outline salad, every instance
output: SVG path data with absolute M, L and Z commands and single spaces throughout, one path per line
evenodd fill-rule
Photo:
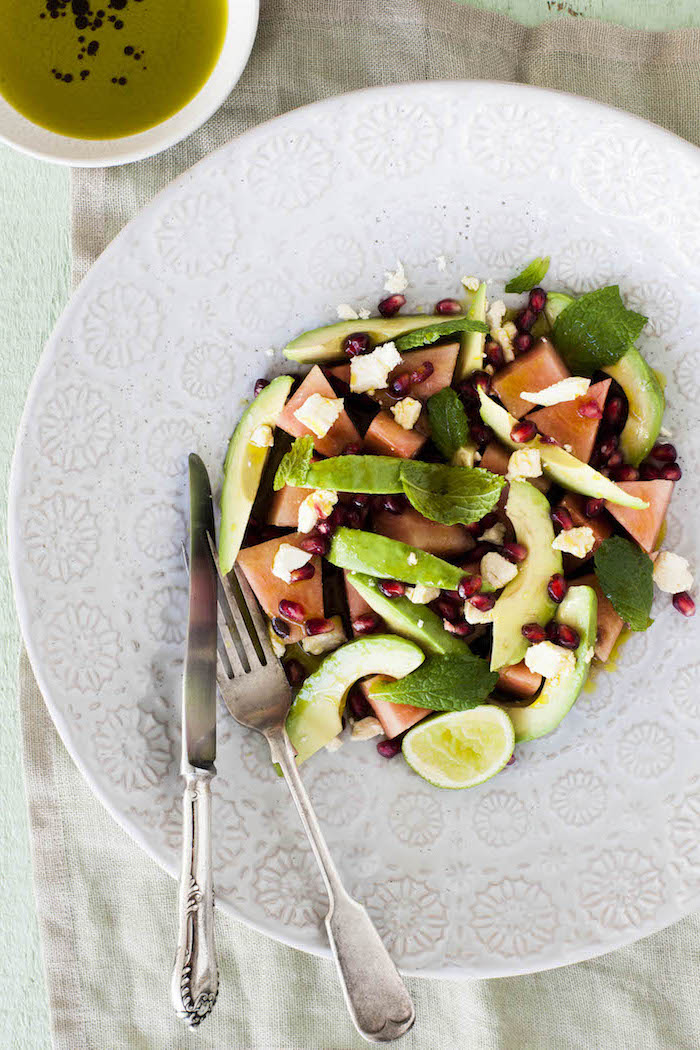
M 268 618 L 270 635 L 296 694 L 286 724 L 300 763 L 321 749 L 376 738 L 377 751 L 387 759 L 401 753 L 417 773 L 438 787 L 465 788 L 483 782 L 512 761 L 515 745 L 553 732 L 576 701 L 594 664 L 605 665 L 625 632 L 648 630 L 654 586 L 669 595 L 679 614 L 693 616 L 692 575 L 686 559 L 661 547 L 666 512 L 682 470 L 662 420 L 665 405 L 661 383 L 636 346 L 647 319 L 626 306 L 616 285 L 575 297 L 542 289 L 550 259 L 538 257 L 506 285 L 504 298 L 488 300 L 486 282 L 465 276 L 462 299 L 443 298 L 430 314 L 404 315 L 406 281 L 402 266 L 387 276 L 387 295 L 374 318 L 342 304 L 339 322 L 303 333 L 283 349 L 288 360 L 307 367 L 304 376 L 257 380 L 254 398 L 235 428 L 225 460 L 219 554 L 224 573 L 238 563 Z

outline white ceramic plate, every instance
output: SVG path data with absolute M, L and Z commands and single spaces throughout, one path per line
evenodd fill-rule
M 178 712 L 187 587 L 179 549 L 185 533 L 185 456 L 194 447 L 202 453 L 218 487 L 228 435 L 257 376 L 284 370 L 282 358 L 265 353 L 305 328 L 334 320 L 338 302 L 373 308 L 381 296 L 384 272 L 401 259 L 410 278 L 409 309 L 458 292 L 462 273 L 488 277 L 494 290 L 535 254 L 552 254 L 548 286 L 580 290 L 618 280 L 629 302 L 651 316 L 645 351 L 667 379 L 668 417 L 686 467 L 698 462 L 700 440 L 697 317 L 700 300 L 700 154 L 684 142 L 630 116 L 566 95 L 495 83 L 436 83 L 368 90 L 301 109 L 241 137 L 207 159 L 161 194 L 110 246 L 73 297 L 43 356 L 24 414 L 11 481 L 11 561 L 22 627 L 39 682 L 63 739 L 97 795 L 126 829 L 171 873 L 176 873 L 179 837 Z M 700 906 L 699 666 L 700 618 L 684 621 L 663 597 L 652 629 L 629 640 L 614 673 L 600 673 L 556 734 L 518 748 L 517 763 L 489 783 L 466 792 L 440 792 L 417 778 L 401 760 L 384 761 L 370 741 L 313 757 L 303 772 L 334 853 L 352 891 L 367 903 L 394 956 L 407 972 L 445 976 L 514 974 L 580 960 L 637 939 Z M 269 765 L 264 744 L 221 713 L 215 795 L 215 866 L 219 905 L 262 931 L 307 951 L 328 953 L 320 924 L 324 895 L 286 792 Z M 700 484 L 689 468 L 672 505 L 666 543 L 699 566 L 696 518 Z

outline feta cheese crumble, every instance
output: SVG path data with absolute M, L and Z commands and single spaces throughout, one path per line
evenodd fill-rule
M 504 359 L 505 363 L 510 363 L 515 357 L 512 337 L 507 328 L 504 326 L 495 328 L 490 331 L 491 338 L 500 346 L 503 351 Z
M 312 636 L 305 636 L 301 641 L 302 648 L 308 653 L 312 655 L 321 655 L 324 653 L 337 648 L 347 640 L 340 617 L 335 615 L 332 619 L 334 626 L 333 630 Z
M 420 415 L 422 408 L 421 402 L 411 397 L 405 397 L 389 408 L 396 422 L 405 430 L 412 430 Z
M 445 272 L 447 267 L 447 261 L 445 255 L 440 255 L 435 258 L 435 262 L 437 266 L 437 269 L 441 272 Z
M 412 566 L 418 565 L 418 559 L 416 553 L 410 552 L 407 557 L 407 563 Z
M 328 398 L 316 392 L 309 396 L 297 410 L 293 413 L 295 418 L 320 438 L 325 437 L 344 409 L 344 398 Z
M 524 448 L 513 452 L 510 457 L 508 463 L 506 477 L 509 481 L 526 478 L 534 478 L 542 476 L 541 454 L 538 448 Z
M 552 548 L 572 555 L 580 559 L 585 558 L 592 550 L 595 545 L 595 536 L 591 527 L 583 526 L 566 530 L 562 530 L 552 543 Z
M 482 579 L 496 590 L 499 590 L 516 577 L 518 573 L 518 567 L 500 554 L 496 552 L 487 552 L 481 560 L 480 569 Z
M 396 271 L 385 271 L 385 278 L 384 289 L 391 294 L 401 294 L 408 288 L 408 282 L 402 262 L 397 260 Z
M 493 623 L 494 613 L 494 607 L 486 611 L 479 610 L 468 601 L 464 602 L 464 617 L 467 623 L 474 625 Z
M 674 594 L 692 589 L 693 583 L 693 576 L 686 559 L 670 551 L 660 551 L 655 561 L 653 571 L 653 580 L 659 589 L 667 593 Z
M 505 525 L 499 522 L 484 531 L 479 538 L 480 541 L 492 543 L 501 546 L 504 540 L 506 533 L 506 529 Z
M 492 333 L 502 327 L 503 321 L 506 311 L 506 304 L 501 300 L 495 300 L 490 304 L 486 313 L 486 321 Z
M 311 554 L 287 543 L 281 543 L 274 557 L 271 570 L 273 575 L 287 583 L 292 583 L 291 573 L 296 569 L 301 567 L 308 563 L 312 556 Z
M 439 597 L 440 593 L 439 588 L 432 587 L 416 584 L 415 586 L 407 588 L 406 595 L 413 604 L 427 604 Z
M 389 373 L 402 362 L 402 358 L 393 342 L 388 342 L 376 347 L 371 353 L 351 358 L 350 366 L 350 387 L 352 392 L 361 393 L 387 387 Z
M 272 427 L 267 424 L 262 424 L 254 429 L 249 439 L 249 443 L 255 447 L 264 448 L 270 447 L 274 444 L 274 439 Z
M 384 731 L 378 719 L 372 716 L 368 716 L 353 723 L 351 737 L 352 741 L 359 741 L 371 739 L 377 736 L 384 735 Z
M 305 497 L 298 509 L 298 531 L 305 533 L 311 532 L 321 518 L 328 518 L 338 500 L 338 493 L 332 490 L 315 490 Z
M 461 278 L 461 282 L 465 289 L 471 292 L 476 292 L 480 286 L 480 282 L 478 278 L 474 276 L 464 276 Z
M 347 320 L 347 321 L 359 319 L 359 314 L 350 304 L 342 303 L 337 305 L 337 315 L 340 320 Z
M 590 378 L 572 376 L 554 383 L 536 392 L 525 391 L 520 394 L 521 398 L 534 404 L 545 406 L 552 406 L 560 403 L 572 401 L 586 394 L 590 386 Z
M 268 635 L 273 653 L 279 658 L 282 658 L 285 654 L 286 650 L 286 646 L 277 635 L 273 629 L 271 624 L 268 623 Z
M 338 751 L 343 745 L 343 741 L 340 736 L 336 736 L 330 741 L 325 745 L 325 750 L 332 753 Z
M 529 646 L 525 654 L 525 663 L 529 670 L 542 676 L 547 679 L 553 679 L 569 675 L 576 669 L 576 658 L 573 651 L 565 649 L 549 641 L 545 641 Z

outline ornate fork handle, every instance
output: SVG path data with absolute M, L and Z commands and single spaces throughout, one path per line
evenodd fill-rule
M 215 1003 L 218 991 L 218 971 L 215 952 L 211 844 L 211 795 L 210 784 L 214 771 L 198 769 L 185 773 L 185 786 L 183 798 L 183 836 L 182 863 L 179 890 L 178 941 L 171 984 L 171 998 L 178 1017 L 191 1026 L 196 1026 L 209 1014 Z

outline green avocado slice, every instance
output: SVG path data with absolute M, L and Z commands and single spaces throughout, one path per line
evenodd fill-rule
M 327 558 L 330 562 L 338 567 L 380 578 L 402 581 L 411 584 L 419 584 L 452 590 L 456 590 L 464 573 L 461 569 L 435 556 L 397 540 L 365 531 L 341 527 L 335 532 Z
M 455 370 L 454 377 L 455 382 L 461 381 L 473 372 L 482 368 L 486 335 L 482 332 L 467 331 L 462 334 L 460 342 L 460 350 Z M 466 316 L 470 319 L 485 323 L 486 305 L 486 283 L 482 282 L 477 289 Z
M 417 329 L 445 322 L 444 316 L 436 315 L 402 315 L 390 318 L 376 317 L 363 320 L 342 321 L 305 332 L 289 343 L 282 351 L 289 360 L 304 364 L 311 364 L 347 360 L 342 344 L 349 335 L 359 332 L 367 333 L 376 344 L 380 344 Z

